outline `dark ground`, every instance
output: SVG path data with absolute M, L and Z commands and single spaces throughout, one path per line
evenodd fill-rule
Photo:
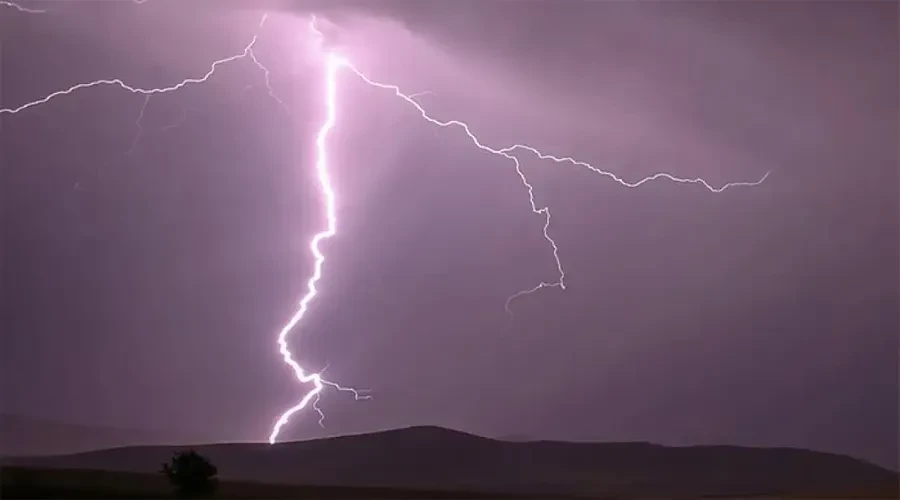
M 361 435 L 270 445 L 255 443 L 198 445 L 193 448 L 216 463 L 223 482 L 220 497 L 411 498 L 476 498 L 475 492 L 490 494 L 605 497 L 733 497 L 900 498 L 900 480 L 897 473 L 854 458 L 799 449 L 720 446 L 668 447 L 645 443 L 504 442 L 434 427 L 417 427 Z M 120 448 L 62 456 L 4 459 L 3 497 L 23 496 L 94 497 L 158 497 L 169 492 L 168 484 L 156 470 L 183 446 L 144 446 Z
M 173 497 L 172 488 L 162 475 L 82 469 L 45 469 L 21 467 L 4 467 L 0 473 L 0 495 L 4 498 L 162 498 Z M 385 488 L 353 488 L 334 486 L 305 486 L 270 484 L 236 481 L 221 481 L 217 490 L 215 498 L 307 498 L 330 499 L 408 499 L 423 498 L 446 499 L 460 498 L 483 499 L 509 499 L 508 495 L 495 495 L 458 492 L 409 490 Z

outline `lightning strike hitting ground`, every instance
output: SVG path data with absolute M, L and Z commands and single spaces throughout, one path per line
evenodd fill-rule
M 277 338 L 279 353 L 301 384 L 312 384 L 313 388 L 295 405 L 280 415 L 272 429 L 268 439 L 271 444 L 275 443 L 282 429 L 294 414 L 308 406 L 318 413 L 320 426 L 324 421 L 324 415 L 318 406 L 319 397 L 325 386 L 352 393 L 356 399 L 368 399 L 361 392 L 321 378 L 323 373 L 308 373 L 293 357 L 287 343 L 288 336 L 303 318 L 318 292 L 317 286 L 322 276 L 325 257 L 320 248 L 320 243 L 336 234 L 338 228 L 335 208 L 336 196 L 329 174 L 327 139 L 337 122 L 337 74 L 344 69 L 353 73 L 368 85 L 389 91 L 412 106 L 424 120 L 441 128 L 459 128 L 466 134 L 474 146 L 488 153 L 511 161 L 519 178 L 527 193 L 531 211 L 543 218 L 542 235 L 551 248 L 558 274 L 556 281 L 540 282 L 534 287 L 517 292 L 507 299 L 504 309 L 511 314 L 510 304 L 517 298 L 548 288 L 566 289 L 565 274 L 560 258 L 558 246 L 549 233 L 551 220 L 549 207 L 537 207 L 534 196 L 534 188 L 523 172 L 516 152 L 530 153 L 539 159 L 579 166 L 611 179 L 624 187 L 635 188 L 653 180 L 664 179 L 679 183 L 699 184 L 712 193 L 719 193 L 731 187 L 760 185 L 769 176 L 768 172 L 757 181 L 728 183 L 717 188 L 700 178 L 679 178 L 667 173 L 658 173 L 635 182 L 628 182 L 611 172 L 605 171 L 579 160 L 547 154 L 529 145 L 519 144 L 498 148 L 484 145 L 465 122 L 456 120 L 439 120 L 432 117 L 415 101 L 415 97 L 425 93 L 405 94 L 397 86 L 376 81 L 363 74 L 344 56 L 329 51 L 323 53 L 325 86 L 324 102 L 326 117 L 316 136 L 316 157 L 315 166 L 323 196 L 326 214 L 326 228 L 314 236 L 309 245 L 314 258 L 314 272 L 307 282 L 307 292 L 301 299 L 296 312 L 280 331 Z M 139 138 L 142 117 L 151 96 L 175 91 L 188 85 L 206 82 L 220 65 L 248 57 L 263 73 L 268 94 L 284 108 L 284 103 L 275 95 L 270 84 L 270 72 L 257 58 L 253 50 L 259 34 L 255 34 L 241 53 L 213 62 L 208 72 L 200 78 L 189 78 L 169 87 L 145 89 L 131 86 L 118 79 L 104 79 L 75 85 L 13 108 L 0 108 L 0 114 L 15 114 L 46 103 L 56 98 L 86 88 L 109 85 L 116 86 L 132 93 L 146 95 L 137 123 L 139 133 L 132 146 L 132 151 Z M 12 7 L 27 13 L 40 13 L 45 12 L 23 8 L 11 2 L 0 1 L 0 5 Z M 321 43 L 322 33 L 316 29 L 316 17 L 311 17 L 310 28 Z M 263 15 L 258 27 L 263 28 L 267 16 Z M 147 0 L 131 0 L 138 5 Z
M 327 224 L 326 229 L 316 234 L 310 242 L 310 248 L 315 258 L 313 274 L 307 282 L 307 292 L 302 298 L 297 311 L 280 332 L 277 339 L 280 352 L 284 360 L 293 370 L 297 379 L 304 384 L 312 382 L 314 386 L 298 403 L 280 415 L 273 428 L 269 438 L 270 444 L 274 444 L 283 426 L 288 423 L 291 416 L 306 407 L 312 399 L 314 408 L 320 415 L 319 424 L 323 421 L 324 415 L 316 404 L 324 383 L 338 389 L 352 392 L 356 399 L 367 398 L 354 389 L 342 387 L 322 379 L 319 373 L 306 374 L 304 370 L 294 359 L 287 343 L 287 337 L 307 312 L 310 303 L 318 293 L 317 284 L 322 276 L 322 269 L 325 258 L 319 247 L 320 242 L 335 235 L 337 230 L 336 203 L 334 190 L 329 175 L 326 141 L 337 120 L 336 78 L 338 70 L 346 65 L 346 60 L 328 53 L 325 66 L 326 93 L 324 97 L 326 110 L 326 118 L 316 137 L 316 161 L 315 166 L 325 203 Z

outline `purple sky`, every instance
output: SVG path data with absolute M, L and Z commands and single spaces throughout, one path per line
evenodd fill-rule
M 795 446 L 846 453 L 896 467 L 898 434 L 898 134 L 898 4 L 894 2 L 525 2 L 368 1 L 334 2 L 320 14 L 336 22 L 331 41 L 372 77 L 424 95 L 419 100 L 435 117 L 465 119 L 487 143 L 526 142 L 552 153 L 578 157 L 633 181 L 661 170 L 720 184 L 770 177 L 762 186 L 715 193 L 662 180 L 631 190 L 581 168 L 521 157 L 539 203 L 549 205 L 569 289 L 548 290 L 515 302 L 512 322 L 502 308 L 510 293 L 556 277 L 554 261 L 511 163 L 478 151 L 460 131 L 438 129 L 421 120 L 409 105 L 345 72 L 340 80 L 339 123 L 329 141 L 338 196 L 339 235 L 324 245 L 328 258 L 319 296 L 291 343 L 302 361 L 341 383 L 372 390 L 373 400 L 360 402 L 334 391 L 323 394 L 327 428 L 320 430 L 310 412 L 295 418 L 283 437 L 297 438 L 415 424 L 437 424 L 489 435 L 521 434 L 542 438 Z M 324 116 L 321 66 L 312 58 L 305 23 L 310 4 L 278 3 L 256 49 L 287 112 L 268 95 L 262 73 L 247 59 L 223 66 L 208 83 L 150 99 L 136 149 L 129 151 L 144 98 L 113 87 L 87 89 L 0 120 L 2 410 L 84 423 L 185 430 L 221 440 L 264 440 L 275 417 L 303 394 L 276 353 L 275 336 L 301 296 L 312 267 L 307 241 L 324 223 L 313 167 L 315 133 Z M 205 73 L 211 61 L 240 52 L 254 33 L 263 2 L 48 2 L 46 16 L 0 9 L 0 108 L 13 107 L 77 83 L 116 76 L 137 87 L 165 86 Z

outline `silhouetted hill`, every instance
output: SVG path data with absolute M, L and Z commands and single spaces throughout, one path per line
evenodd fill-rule
M 173 444 L 185 441 L 186 436 L 147 430 L 80 425 L 27 416 L 8 414 L 0 414 L 0 456 L 21 456 L 66 454 L 124 446 L 156 444 Z
M 891 496 L 898 490 L 898 473 L 849 457 L 799 449 L 720 446 L 671 447 L 642 443 L 503 442 L 436 427 L 415 427 L 365 434 L 279 444 L 218 444 L 195 447 L 199 452 L 211 458 L 224 478 L 274 483 L 540 493 L 646 496 L 701 496 L 850 493 L 887 491 Z M 66 456 L 20 459 L 7 462 L 37 467 L 82 468 L 142 472 L 155 471 L 176 449 L 158 446 L 121 448 Z

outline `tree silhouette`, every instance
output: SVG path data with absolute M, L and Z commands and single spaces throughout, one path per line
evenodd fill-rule
M 192 450 L 177 452 L 169 463 L 163 463 L 161 472 L 166 475 L 169 481 L 175 488 L 178 495 L 183 498 L 196 498 L 212 496 L 217 486 L 217 468 L 205 457 Z

